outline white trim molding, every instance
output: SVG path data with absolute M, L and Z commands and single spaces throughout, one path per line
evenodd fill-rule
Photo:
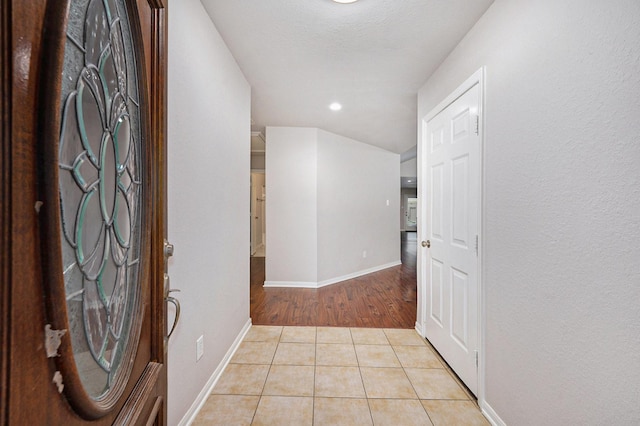
M 403 263 L 399 260 L 374 267 L 352 273 L 322 281 L 318 282 L 317 285 L 318 288 L 326 286 L 365 275 L 376 272 L 396 266 L 400 265 Z
M 422 326 L 420 322 L 418 321 L 415 322 L 415 327 L 414 327 L 417 333 L 424 338 L 425 338 L 425 334 L 424 334 Z
M 482 413 L 488 420 L 493 426 L 506 426 L 506 424 L 486 401 L 487 400 L 478 401 Z
M 317 288 L 317 282 L 306 282 L 284 281 L 264 281 L 264 287 L 268 287 L 275 288 L 279 287 L 290 288 L 313 288 L 313 289 Z
M 189 409 L 178 424 L 180 426 L 186 426 L 192 424 L 201 409 L 204 405 L 216 384 L 247 333 L 252 325 L 251 319 L 249 318 L 238 335 L 230 348 L 227 352 L 194 401 Z
M 262 141 L 266 143 L 266 139 L 262 132 L 260 131 L 252 131 L 251 133 L 251 137 L 259 137 Z
M 299 288 L 308 288 L 315 289 L 348 280 L 396 266 L 403 264 L 400 260 L 396 261 L 374 267 L 333 278 L 317 282 L 306 282 L 284 281 L 264 281 L 264 287 Z

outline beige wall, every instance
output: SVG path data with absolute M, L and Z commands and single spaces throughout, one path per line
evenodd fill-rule
M 266 166 L 267 210 L 266 214 L 267 226 L 266 285 L 316 287 L 346 276 L 399 263 L 400 257 L 398 224 L 399 206 L 399 155 L 351 139 L 313 128 L 266 127 L 267 162 Z
M 562 0 L 497 0 L 419 91 L 419 115 L 420 119 L 479 68 L 486 67 L 486 95 L 484 129 L 483 236 L 481 240 L 486 338 L 482 360 L 487 370 L 483 405 L 508 425 L 613 425 L 640 424 L 640 404 L 636 403 L 640 380 L 640 243 L 640 119 L 640 2 L 625 0 L 596 1 Z
M 216 371 L 224 361 L 227 352 L 249 321 L 249 195 L 250 87 L 214 26 L 198 0 L 172 1 L 169 15 L 168 148 L 168 194 L 169 238 L 175 246 L 175 253 L 169 263 L 172 287 L 181 289 L 175 295 L 183 305 L 181 319 L 168 344 L 168 424 L 175 425 L 186 422 L 206 392 Z M 204 335 L 204 356 L 196 361 L 196 338 Z

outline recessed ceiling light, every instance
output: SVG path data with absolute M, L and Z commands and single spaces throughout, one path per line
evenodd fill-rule
M 358 0 L 333 0 L 334 2 L 343 4 L 347 4 L 356 2 Z
M 342 109 L 342 105 L 336 102 L 335 102 L 331 104 L 330 103 L 329 108 L 333 111 L 338 111 Z

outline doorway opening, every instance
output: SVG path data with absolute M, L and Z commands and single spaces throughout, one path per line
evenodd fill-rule
M 265 257 L 266 247 L 265 205 L 266 201 L 265 188 L 265 176 L 264 172 L 251 172 L 251 218 L 250 222 L 251 236 L 251 257 Z
M 265 257 L 266 251 L 266 226 L 265 215 L 266 193 L 265 189 L 266 179 L 265 173 L 266 165 L 266 141 L 262 132 L 251 132 L 251 145 L 250 202 L 250 257 Z
M 400 231 L 417 231 L 418 209 L 418 199 L 417 188 L 415 187 L 401 187 Z

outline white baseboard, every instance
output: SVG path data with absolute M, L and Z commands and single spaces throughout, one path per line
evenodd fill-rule
M 493 426 L 506 426 L 506 424 L 489 404 L 484 400 L 479 401 L 479 406 L 483 415 L 486 417 Z
M 299 288 L 317 288 L 317 282 L 304 282 L 282 281 L 264 281 L 264 287 L 276 287 Z
M 415 329 L 420 336 L 425 337 L 425 333 L 424 335 L 421 324 L 417 321 L 416 321 L 415 325 Z
M 217 382 L 232 358 L 246 334 L 252 326 L 251 319 L 249 318 L 230 348 L 201 391 L 189 409 L 178 424 L 180 426 L 188 426 L 194 421 L 198 413 L 207 400 Z
M 396 261 L 363 270 L 341 276 L 318 282 L 305 282 L 283 281 L 264 281 L 264 287 L 275 287 L 298 288 L 310 288 L 315 289 L 358 277 L 385 269 L 399 265 L 401 265 L 401 260 Z
M 365 275 L 385 269 L 399 265 L 401 265 L 401 260 L 396 261 L 363 270 L 337 277 L 322 281 L 317 283 L 318 288 L 333 284 L 350 279 L 356 278 Z

